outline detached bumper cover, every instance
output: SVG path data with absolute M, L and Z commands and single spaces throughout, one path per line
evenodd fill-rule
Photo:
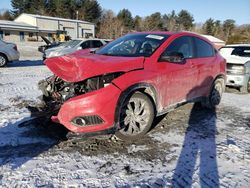
M 65 102 L 61 107 L 57 116 L 53 116 L 52 119 L 54 121 L 64 125 L 68 129 L 73 132 L 77 133 L 88 132 L 95 132 L 104 130 L 109 129 L 113 127 L 115 123 L 115 112 L 118 100 L 121 93 L 121 90 L 112 84 L 95 91 L 78 96 L 71 99 Z M 95 125 L 81 126 L 77 126 L 72 123 L 72 119 L 76 117 L 83 116 L 95 116 L 95 115 L 99 116 L 103 120 L 102 124 Z

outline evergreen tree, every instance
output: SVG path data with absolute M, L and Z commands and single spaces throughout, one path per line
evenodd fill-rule
M 163 23 L 161 17 L 162 19 L 160 12 L 158 12 L 151 14 L 152 15 L 146 17 L 143 23 L 144 27 L 143 29 L 146 31 L 153 31 L 162 30 L 163 28 Z
M 210 18 L 207 20 L 206 21 L 203 26 L 204 33 L 210 35 L 214 35 L 215 33 L 215 23 L 213 19 L 211 18 Z
M 228 19 L 223 22 L 223 26 L 222 26 L 226 41 L 228 40 L 228 39 L 232 34 L 232 32 L 235 27 L 235 21 L 231 19 Z
M 79 19 L 91 22 L 97 23 L 99 19 L 101 16 L 102 11 L 101 7 L 97 1 L 95 0 L 79 0 L 77 1 L 76 2 L 77 8 L 79 12 Z
M 10 12 L 16 17 L 18 16 L 25 11 L 25 0 L 11 0 L 12 11 Z
M 60 12 L 62 12 L 61 7 L 62 9 L 62 1 L 60 0 L 47 0 L 46 5 L 45 3 L 46 13 L 47 15 L 57 17 L 55 16 L 60 17 L 62 13 Z
M 163 29 L 167 31 L 176 31 L 177 29 L 177 16 L 174 10 L 169 14 L 164 14 L 162 19 L 163 25 Z
M 221 32 L 221 21 L 220 20 L 216 20 L 214 23 L 215 27 L 214 34 L 215 36 L 219 36 Z
M 189 31 L 193 28 L 194 24 L 193 25 L 194 20 L 193 16 L 186 10 L 181 10 L 178 15 L 177 22 L 179 29 L 180 30 L 185 30 Z
M 128 30 L 132 29 L 134 24 L 133 22 L 133 18 L 131 12 L 127 9 L 123 9 L 118 13 L 117 17 L 124 25 Z
M 134 21 L 134 30 L 139 31 L 141 31 L 142 19 L 141 17 L 137 15 L 138 16 L 135 16 L 133 23 Z

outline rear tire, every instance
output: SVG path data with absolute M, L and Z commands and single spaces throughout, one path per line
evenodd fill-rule
M 142 93 L 138 92 L 136 92 L 123 103 L 121 107 L 119 118 L 119 122 L 121 129 L 117 131 L 115 135 L 119 138 L 123 140 L 135 140 L 140 138 L 146 134 L 150 129 L 155 115 L 154 108 L 153 104 L 150 98 L 146 95 Z
M 216 79 L 213 84 L 212 88 L 208 97 L 205 102 L 202 103 L 202 107 L 203 106 L 207 108 L 211 108 L 210 109 L 214 108 L 219 105 L 221 101 L 222 95 L 225 89 L 224 79 L 218 78 L 220 79 Z
M 2 67 L 6 66 L 6 65 L 8 61 L 7 57 L 3 54 L 0 54 L 0 67 Z

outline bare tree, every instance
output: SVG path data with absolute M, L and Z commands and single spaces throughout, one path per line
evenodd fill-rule
M 103 38 L 108 38 L 113 39 L 118 37 L 122 35 L 123 33 L 122 28 L 123 24 L 122 23 L 116 16 L 112 10 L 104 10 L 102 16 L 100 20 L 99 28 L 98 37 Z

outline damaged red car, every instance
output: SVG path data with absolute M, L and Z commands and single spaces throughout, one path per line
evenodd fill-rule
M 201 36 L 193 33 L 185 32 L 145 32 L 141 33 L 134 33 L 128 34 L 111 42 L 95 52 L 86 51 L 82 51 L 69 55 L 47 59 L 45 63 L 54 74 L 53 76 L 39 82 L 39 86 L 43 93 L 43 99 L 46 104 L 54 109 L 54 113 L 51 119 L 63 125 L 71 132 L 76 133 L 111 133 L 122 139 L 138 139 L 149 131 L 155 117 L 168 112 L 179 106 L 188 102 L 199 102 L 208 107 L 214 107 L 220 103 L 221 97 L 224 89 L 225 77 L 225 61 L 209 41 Z

